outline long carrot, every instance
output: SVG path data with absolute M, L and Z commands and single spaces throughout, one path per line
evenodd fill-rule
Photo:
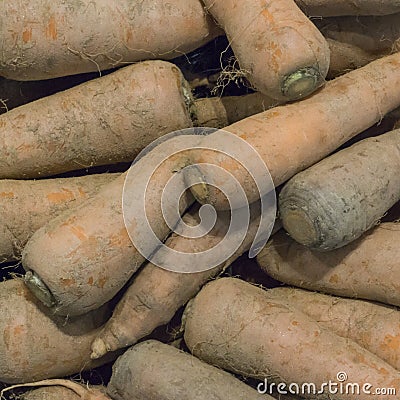
M 139 152 L 154 140 L 167 133 L 196 125 L 214 127 L 221 127 L 233 122 L 242 117 L 265 110 L 277 104 L 267 97 L 257 94 L 241 97 L 226 99 L 214 98 L 194 101 L 188 84 L 177 67 L 164 61 L 149 61 L 130 66 L 108 75 L 14 109 L 0 117 L 0 177 L 17 179 L 41 177 L 92 166 L 133 161 Z
M 351 340 L 343 338 L 322 327 L 314 320 L 301 312 L 287 302 L 268 298 L 267 292 L 246 282 L 231 278 L 223 278 L 208 284 L 187 307 L 185 314 L 185 342 L 193 354 L 204 361 L 238 374 L 267 381 L 276 385 L 283 384 L 284 388 L 294 390 L 307 383 L 315 384 L 315 390 L 321 390 L 321 398 L 329 398 L 329 394 L 340 400 L 358 400 L 362 396 L 376 400 L 381 399 L 380 395 L 373 393 L 373 388 L 397 388 L 400 382 L 400 373 L 386 362 Z M 338 382 L 341 370 L 348 376 L 346 383 L 357 383 L 360 387 L 360 394 L 345 390 L 329 393 L 328 381 Z M 307 392 L 307 386 L 304 392 L 296 393 L 313 399 L 318 392 Z M 361 387 L 370 383 L 371 394 L 363 393 Z
M 224 131 L 238 136 L 254 148 L 267 166 L 276 186 L 281 184 L 298 172 L 308 167 L 326 156 L 348 140 L 377 122 L 387 113 L 400 105 L 400 92 L 398 88 L 400 84 L 400 52 L 372 62 L 364 67 L 344 75 L 330 82 L 318 92 L 304 101 L 277 107 L 250 117 L 224 128 Z M 202 168 L 201 163 L 212 163 L 233 175 L 247 195 L 249 203 L 255 202 L 260 195 L 253 179 L 245 169 L 230 156 L 207 149 L 219 142 L 228 150 L 227 136 L 220 130 L 202 139 L 204 150 L 192 153 L 191 163 L 196 165 L 198 173 L 204 177 L 203 181 L 213 182 L 214 187 L 208 185 L 207 190 L 198 193 L 195 186 L 192 191 L 201 203 L 210 203 L 221 209 L 230 208 L 226 198 L 235 196 L 238 187 L 218 172 L 211 172 Z M 354 104 L 357 104 L 357 112 L 353 112 Z M 255 173 L 259 175 L 263 173 L 257 169 Z M 227 194 L 221 194 L 222 188 Z
M 28 3 L 0 2 L 0 35 L 2 39 L 0 46 L 0 76 L 18 80 L 37 80 L 107 69 L 142 60 L 163 58 L 170 59 L 199 47 L 220 33 L 206 14 L 200 0 L 170 0 L 167 4 L 164 0 L 124 1 L 116 3 L 105 0 L 81 1 L 68 0 L 58 3 L 47 0 L 41 0 Z
M 220 265 L 210 270 L 202 272 L 185 274 L 166 270 L 158 267 L 150 262 L 138 273 L 113 312 L 112 316 L 92 345 L 92 358 L 98 358 L 111 351 L 134 344 L 141 339 L 149 334 L 157 327 L 169 322 L 178 309 L 198 293 L 202 285 L 225 269 L 237 258 L 249 248 L 256 235 L 259 224 L 259 214 L 253 206 L 252 216 L 246 237 L 236 251 L 225 261 Z M 166 241 L 166 245 L 175 250 L 185 253 L 196 253 L 209 250 L 218 244 L 226 235 L 230 217 L 221 213 L 218 219 L 217 224 L 211 232 L 197 239 L 190 239 L 174 234 Z M 192 211 L 183 217 L 183 221 L 190 225 L 198 225 L 197 217 Z
M 329 48 L 323 37 L 292 0 L 267 1 L 237 0 L 203 0 L 206 7 L 225 31 L 244 75 L 248 78 L 257 90 L 274 98 L 284 100 L 290 100 L 303 97 L 309 94 L 322 84 L 328 71 L 329 63 Z

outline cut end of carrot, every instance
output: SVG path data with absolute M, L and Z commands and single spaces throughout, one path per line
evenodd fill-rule
M 49 289 L 42 280 L 35 272 L 31 271 L 27 271 L 24 278 L 25 283 L 29 289 L 35 296 L 38 299 L 46 306 L 50 308 L 55 306 L 57 302 L 56 301 L 53 295 Z
M 294 240 L 301 244 L 305 246 L 312 247 L 318 243 L 319 239 L 318 231 L 314 222 L 307 213 L 306 211 L 300 208 L 290 209 L 286 210 L 284 218 L 284 228 Z
M 290 100 L 297 100 L 307 96 L 314 92 L 321 85 L 323 81 L 322 77 L 318 69 L 314 67 L 307 67 L 298 70 L 291 74 L 286 76 L 283 81 L 282 92 L 285 97 Z
M 92 344 L 91 348 L 92 352 L 90 357 L 92 358 L 90 359 L 98 359 L 107 354 L 108 350 L 106 345 L 104 341 L 100 338 L 96 338 Z

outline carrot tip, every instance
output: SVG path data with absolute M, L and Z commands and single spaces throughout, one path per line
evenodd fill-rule
M 31 271 L 27 271 L 24 278 L 25 283 L 29 289 L 35 296 L 37 298 L 45 305 L 50 308 L 56 305 L 56 301 L 53 295 L 45 284 L 38 275 Z
M 320 73 L 318 69 L 313 67 L 307 67 L 298 70 L 291 74 L 286 76 L 283 81 L 282 90 L 283 95 L 290 100 L 296 100 L 307 96 L 313 92 L 321 85 L 323 81 Z

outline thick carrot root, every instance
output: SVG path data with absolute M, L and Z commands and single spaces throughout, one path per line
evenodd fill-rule
M 292 0 L 269 1 L 203 0 L 207 8 L 226 32 L 233 50 L 238 59 L 241 70 L 257 90 L 273 98 L 283 100 L 291 100 L 300 98 L 308 95 L 321 86 L 328 71 L 329 63 L 329 48 L 323 37 Z
M 111 355 L 95 362 L 90 360 L 90 344 L 98 333 L 101 326 L 109 316 L 109 310 L 107 306 L 81 317 L 67 319 L 55 316 L 32 295 L 20 279 L 14 279 L 0 283 L 0 307 L 4 316 L 0 320 L 0 329 L 3 334 L 0 338 L 0 381 L 7 383 L 15 383 L 28 382 L 41 379 L 65 376 L 98 366 L 110 361 L 117 356 Z
M 267 291 L 268 298 L 287 301 L 300 311 L 318 322 L 318 324 L 342 337 L 352 340 L 376 355 L 396 369 L 400 371 L 400 362 L 399 341 L 396 339 L 400 337 L 400 314 L 399 309 L 361 300 L 348 299 L 311 292 L 304 290 L 283 287 L 271 289 Z
M 253 147 L 267 166 L 276 186 L 281 184 L 298 172 L 319 161 L 347 141 L 380 120 L 387 113 L 400 105 L 400 73 L 400 52 L 378 60 L 329 82 L 317 93 L 303 101 L 278 107 L 250 117 L 224 128 L 224 131 L 237 135 Z M 217 209 L 230 209 L 227 198 L 234 196 L 237 191 L 237 181 L 247 196 L 250 204 L 255 201 L 264 193 L 260 193 L 252 178 L 244 167 L 230 156 L 221 153 L 217 154 L 215 150 L 204 150 L 192 153 L 191 163 L 196 164 L 199 171 L 204 177 L 206 182 L 213 182 L 213 186 L 209 185 L 202 195 L 194 194 L 200 202 L 213 204 Z M 214 149 L 217 141 L 226 142 L 226 134 L 219 131 L 203 138 L 202 146 Z M 212 163 L 233 176 L 238 181 L 227 180 L 225 175 L 216 172 L 212 174 L 201 167 L 201 163 Z M 357 103 L 357 114 L 351 111 Z
M 2 223 L 0 230 L 0 262 L 19 260 L 23 248 L 33 233 L 58 215 L 67 210 L 80 204 L 97 193 L 105 183 L 109 183 L 116 178 L 119 174 L 102 174 L 71 178 L 64 178 L 32 181 L 0 180 L 0 219 Z
M 146 0 L 138 2 L 124 1 L 113 3 L 106 0 L 84 1 L 78 2 L 69 0 L 59 3 L 44 1 L 33 1 L 28 4 L 9 2 L 0 2 L 0 35 L 2 39 L 0 46 L 0 76 L 18 80 L 38 80 L 112 68 L 141 60 L 156 59 L 171 59 L 193 50 L 217 36 L 220 32 L 207 16 L 199 0 L 172 0 L 166 3 L 162 0 Z M 20 18 L 28 14 L 30 18 Z
M 358 383 L 360 389 L 369 384 L 369 388 L 396 388 L 400 383 L 400 373 L 386 362 L 349 339 L 345 339 L 322 327 L 314 320 L 302 313 L 286 301 L 271 300 L 265 291 L 240 280 L 229 278 L 223 278 L 208 284 L 188 306 L 186 311 L 185 342 L 194 355 L 209 363 L 239 374 L 260 379 L 265 379 L 270 383 L 281 383 L 301 388 L 303 384 L 310 382 L 316 386 L 316 390 L 322 390 L 321 398 L 328 398 L 329 394 L 327 382 L 339 380 L 339 372 L 344 371 L 348 378 L 348 382 Z M 343 391 L 333 395 L 337 400 L 358 400 L 361 395 Z M 376 400 L 381 399 L 381 395 L 375 395 L 371 389 L 371 394 L 364 396 Z M 305 397 L 314 399 L 316 392 L 305 392 Z
M 22 257 L 23 266 L 27 272 L 26 280 L 31 290 L 41 298 L 47 306 L 53 307 L 54 312 L 63 315 L 80 315 L 97 308 L 111 299 L 124 285 L 145 260 L 143 253 L 147 251 L 146 256 L 154 251 L 158 244 L 154 242 L 153 236 L 164 241 L 171 229 L 164 219 L 164 212 L 168 214 L 177 209 L 182 213 L 194 201 L 189 193 L 183 193 L 185 187 L 183 174 L 179 172 L 188 159 L 176 149 L 181 137 L 177 137 L 163 143 L 158 147 L 145 155 L 131 167 L 129 171 L 107 185 L 95 196 L 70 212 L 63 213 L 35 233 L 25 247 Z M 179 204 L 171 202 L 161 203 L 162 194 L 171 177 L 175 177 L 174 187 L 178 196 L 182 194 Z M 139 245 L 148 246 L 141 252 L 134 247 L 129 235 L 135 238 L 142 233 Z M 143 215 L 147 217 L 152 229 L 146 231 L 140 222 Z M 124 214 L 122 207 L 123 193 L 124 197 Z
M 293 239 L 306 246 L 316 250 L 325 251 L 341 247 L 360 237 L 363 233 L 375 225 L 390 208 L 400 200 L 400 176 L 398 172 L 400 168 L 400 130 L 396 130 L 377 137 L 365 139 L 323 160 L 293 177 L 284 187 L 280 193 L 279 200 L 279 212 L 284 227 Z
M 400 255 L 398 243 L 400 239 L 400 225 L 396 223 L 384 223 L 370 231 L 354 242 L 342 248 L 325 253 L 314 252 L 290 239 L 286 233 L 280 232 L 274 235 L 258 256 L 257 260 L 262 269 L 275 279 L 288 284 L 312 290 L 316 290 L 341 296 L 373 300 L 388 304 L 400 306 L 400 272 L 398 266 Z
M 114 400 L 151 400 L 155 399 L 164 400 L 217 400 L 221 399 L 254 400 L 273 400 L 272 397 L 262 395 L 228 373 L 205 363 L 188 354 L 173 347 L 156 341 L 150 340 L 132 347 L 114 363 L 113 372 L 107 391 Z

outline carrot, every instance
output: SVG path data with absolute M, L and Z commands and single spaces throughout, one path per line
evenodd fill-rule
M 107 69 L 146 59 L 171 59 L 195 49 L 220 34 L 207 16 L 200 1 L 196 0 L 171 0 L 167 4 L 161 0 L 146 0 L 139 3 L 126 1 L 115 4 L 104 0 L 78 2 L 70 0 L 60 4 L 48 1 L 32 1 L 29 5 L 2 1 L 0 9 L 0 24 L 2 41 L 0 47 L 0 75 L 11 79 L 22 80 L 38 80 Z M 29 18 L 21 17 L 29 14 Z
M 326 37 L 357 46 L 368 52 L 374 53 L 379 53 L 386 52 L 386 54 L 400 50 L 400 13 L 390 15 L 382 16 L 355 17 L 347 16 L 349 17 L 328 18 L 314 21 L 317 26 Z
M 147 264 L 136 276 L 126 291 L 113 312 L 112 316 L 92 344 L 92 358 L 98 358 L 109 352 L 131 345 L 148 335 L 157 327 L 167 323 L 172 319 L 177 310 L 195 296 L 204 284 L 225 269 L 237 258 L 249 248 L 256 235 L 259 224 L 259 213 L 253 207 L 253 213 L 246 237 L 234 254 L 220 265 L 212 269 L 196 273 L 180 273 L 162 269 L 151 263 Z M 177 251 L 185 253 L 197 253 L 211 249 L 223 240 L 231 217 L 220 212 L 217 223 L 212 231 L 202 237 L 193 239 L 175 234 L 171 235 L 166 242 L 167 246 Z M 198 221 L 197 216 L 193 210 L 183 216 L 183 221 L 190 225 L 197 225 Z
M 400 313 L 398 309 L 366 301 L 329 296 L 324 294 L 310 292 L 305 290 L 284 287 L 271 289 L 267 291 L 268 298 L 287 301 L 300 311 L 317 321 L 319 325 L 342 337 L 352 340 L 376 355 L 396 369 L 400 370 L 400 356 L 398 339 L 400 335 Z
M 151 400 L 155 399 L 162 400 L 213 400 L 226 399 L 249 400 L 257 399 L 274 400 L 269 396 L 263 396 L 256 391 L 228 373 L 205 363 L 188 354 L 173 347 L 153 340 L 149 340 L 132 347 L 121 356 L 117 360 L 113 367 L 113 373 L 107 389 L 108 394 L 115 400 Z
M 17 384 L 2 390 L 1 392 L 1 396 L 7 391 L 27 387 L 38 387 L 40 388 L 24 393 L 20 398 L 23 400 L 77 400 L 81 399 L 86 400 L 111 400 L 105 393 L 105 388 L 82 386 L 82 385 L 72 381 L 61 379 L 48 379 L 41 381 L 23 384 Z
M 325 251 L 341 247 L 360 237 L 363 233 L 375 225 L 394 204 L 400 200 L 400 176 L 398 172 L 400 168 L 400 130 L 395 130 L 380 136 L 363 140 L 323 160 L 304 171 L 294 176 L 284 187 L 280 193 L 279 200 L 279 212 L 284 227 L 291 237 L 301 244 L 316 250 Z
M 295 174 L 325 157 L 348 140 L 380 120 L 382 116 L 400 105 L 400 93 L 398 89 L 400 85 L 400 52 L 372 62 L 365 66 L 342 76 L 330 82 L 316 94 L 300 102 L 277 107 L 244 119 L 224 128 L 224 131 L 238 136 L 254 148 L 267 166 L 276 186 L 280 185 Z M 216 150 L 202 150 L 192 153 L 191 163 L 194 164 L 205 182 L 213 182 L 213 186 L 208 185 L 207 190 L 197 193 L 197 188 L 193 186 L 192 191 L 200 203 L 211 203 L 218 209 L 226 209 L 230 208 L 226 198 L 235 196 L 238 188 L 218 172 L 214 173 L 201 167 L 201 163 L 212 163 L 233 175 L 247 195 L 249 204 L 255 201 L 261 196 L 252 178 L 243 166 L 226 154 L 216 154 Z M 202 139 L 202 146 L 212 148 L 219 142 L 227 148 L 226 135 L 220 130 Z M 253 171 L 257 179 L 265 172 L 257 170 Z M 354 104 L 357 104 L 357 113 L 353 113 Z
M 186 156 L 179 152 L 178 144 L 182 138 L 178 137 L 165 142 L 144 156 L 132 166 L 128 176 L 126 172 L 109 184 L 104 186 L 98 194 L 74 209 L 61 214 L 36 232 L 27 243 L 22 255 L 22 262 L 27 274 L 26 279 L 31 290 L 43 300 L 46 305 L 53 308 L 53 312 L 63 315 L 80 315 L 97 308 L 111 299 L 124 285 L 145 260 L 144 252 L 148 257 L 158 245 L 148 231 L 144 231 L 141 220 L 143 213 L 147 217 L 155 236 L 162 241 L 169 235 L 170 228 L 165 221 L 163 212 L 169 213 L 177 207 L 178 202 L 173 204 L 168 202 L 162 207 L 160 199 L 169 179 L 175 176 L 174 190 L 180 195 L 180 191 L 184 189 L 183 174 L 178 171 L 185 166 Z M 194 201 L 187 191 L 179 201 L 181 214 Z M 139 246 L 145 246 L 140 251 L 134 247 L 129 235 L 134 238 L 140 237 Z M 125 212 L 123 216 L 122 204 L 124 184 L 125 188 L 124 196 Z M 143 200 L 143 209 L 138 210 L 137 205 Z M 43 289 L 46 293 L 43 299 Z
M 257 90 L 276 99 L 285 100 L 297 99 L 308 95 L 321 86 L 328 71 L 329 63 L 329 47 L 320 33 L 300 10 L 292 0 L 269 1 L 243 1 L 231 0 L 227 1 L 203 0 L 205 6 L 225 31 L 241 68 L 242 72 Z
M 0 114 L 22 105 L 56 93 L 65 90 L 99 76 L 98 73 L 87 73 L 89 74 L 84 74 L 39 81 L 29 81 L 27 82 L 11 80 L 0 77 Z
M 3 144 L 0 151 L 0 176 L 4 178 L 29 178 L 52 175 L 95 165 L 103 165 L 132 160 L 145 146 L 160 136 L 171 131 L 191 126 L 191 121 L 188 109 L 190 105 L 190 91 L 186 92 L 184 80 L 178 68 L 168 62 L 152 61 L 137 64 L 120 70 L 112 74 L 83 84 L 71 89 L 20 107 L 0 116 L 0 140 Z
M 353 15 L 357 16 L 366 15 L 385 15 L 400 12 L 400 5 L 398 1 L 386 0 L 354 0 L 350 1 L 346 0 L 296 0 L 296 2 L 301 9 L 308 15 L 317 17 L 322 16 L 326 17 L 329 16 L 348 16 Z
M 395 223 L 384 223 L 365 234 L 359 239 L 342 248 L 325 253 L 314 252 L 305 247 L 298 244 L 282 232 L 276 233 L 258 256 L 257 260 L 262 269 L 272 277 L 282 282 L 307 289 L 316 290 L 341 296 L 373 300 L 388 304 L 400 306 L 399 285 L 400 280 L 399 271 L 397 267 L 399 258 L 398 242 L 400 238 L 400 225 Z
M 0 219 L 2 223 L 0 230 L 0 262 L 6 262 L 20 259 L 22 249 L 34 232 L 61 213 L 81 203 L 96 194 L 104 184 L 111 182 L 119 174 L 101 174 L 70 178 L 63 178 L 32 181 L 0 180 Z
M 0 381 L 7 383 L 18 383 L 72 374 L 101 365 L 113 359 L 116 355 L 110 355 L 96 362 L 90 361 L 90 344 L 109 314 L 108 306 L 82 317 L 67 319 L 55 316 L 32 295 L 20 279 L 13 279 L 0 283 L 0 306 L 3 316 L 0 320 L 0 330 L 2 334 L 0 338 Z
M 96 79 L 65 91 L 22 106 L 0 116 L 0 140 L 3 144 L 0 148 L 0 177 L 17 179 L 42 177 L 86 167 L 133 161 L 139 152 L 154 140 L 169 132 L 190 127 L 194 124 L 201 126 L 215 124 L 219 127 L 224 126 L 252 113 L 260 112 L 274 105 L 271 99 L 258 95 L 250 95 L 245 99 L 241 97 L 226 99 L 204 99 L 194 103 L 188 84 L 177 67 L 170 63 L 159 61 L 149 61 L 127 67 L 102 78 Z
M 208 284 L 188 306 L 185 312 L 185 341 L 192 353 L 206 362 L 239 374 L 259 379 L 266 379 L 271 383 L 285 383 L 293 389 L 293 384 L 313 383 L 318 390 L 322 388 L 326 399 L 329 394 L 327 385 L 321 386 L 326 382 L 335 381 L 337 372 L 345 371 L 350 382 L 355 382 L 362 386 L 369 383 L 373 387 L 398 387 L 400 380 L 400 373 L 384 361 L 349 339 L 345 339 L 322 327 L 317 322 L 293 307 L 288 302 L 270 299 L 265 291 L 240 280 L 231 278 L 223 278 Z M 334 397 L 341 400 L 356 400 L 361 396 L 349 393 L 341 393 Z M 380 399 L 380 395 L 375 395 L 371 392 L 370 399 Z M 311 398 L 312 392 L 305 396 Z

